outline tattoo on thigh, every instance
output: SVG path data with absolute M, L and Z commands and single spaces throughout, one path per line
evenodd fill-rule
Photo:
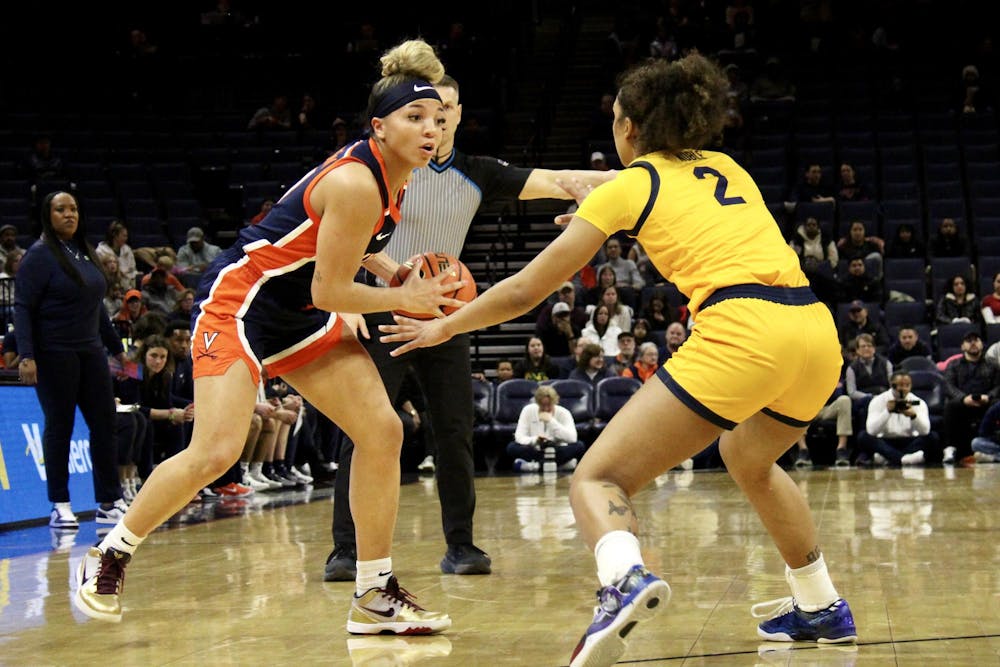
M 807 554 L 806 557 L 808 563 L 812 563 L 817 561 L 821 556 L 821 552 L 817 544 L 814 549 Z

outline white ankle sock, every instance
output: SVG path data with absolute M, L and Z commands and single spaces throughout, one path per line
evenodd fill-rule
M 813 612 L 825 609 L 835 602 L 840 597 L 833 585 L 822 554 L 818 560 L 804 567 L 792 569 L 786 565 L 786 578 L 791 588 L 793 596 L 801 609 L 805 611 Z
M 597 563 L 598 577 L 602 587 L 610 585 L 622 577 L 635 565 L 644 563 L 641 554 L 637 537 L 628 531 L 617 530 L 609 532 L 602 536 L 595 547 L 594 553 Z
M 108 547 L 112 547 L 119 551 L 130 554 L 134 554 L 136 548 L 144 541 L 145 537 L 139 537 L 130 531 L 124 524 L 124 520 L 120 520 L 103 539 L 99 546 L 102 551 L 106 551 Z
M 367 561 L 356 561 L 357 568 L 356 585 L 356 593 L 358 598 L 371 588 L 384 588 L 392 574 L 392 559 L 390 557 L 380 559 Z

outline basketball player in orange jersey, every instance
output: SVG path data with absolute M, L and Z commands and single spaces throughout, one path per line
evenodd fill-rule
M 592 256 L 608 237 L 622 230 L 639 242 L 658 271 L 690 298 L 689 306 L 697 323 L 686 343 L 638 391 L 604 429 L 574 472 L 569 499 L 582 536 L 594 553 L 601 587 L 594 616 L 570 658 L 571 667 L 609 667 L 621 657 L 632 629 L 662 611 L 671 597 L 668 584 L 646 569 L 637 536 L 638 519 L 630 498 L 659 476 L 717 439 L 727 470 L 754 507 L 782 557 L 791 596 L 750 608 L 754 616 L 769 617 L 758 625 L 758 636 L 769 641 L 851 643 L 858 638 L 852 612 L 831 581 L 808 505 L 797 485 L 774 461 L 800 438 L 837 383 L 842 358 L 831 311 L 818 301 L 749 174 L 727 154 L 700 149 L 721 133 L 724 122 L 727 82 L 718 65 L 695 53 L 675 62 L 651 61 L 629 70 L 620 79 L 614 107 L 613 138 L 624 169 L 614 180 L 592 189 L 564 231 L 528 265 L 446 318 L 424 322 L 397 317 L 397 324 L 380 326 L 386 342 L 412 341 L 392 351 L 397 356 L 413 348 L 440 344 L 452 335 L 509 320 L 533 307 Z M 567 189 L 583 198 L 585 190 L 567 183 Z
M 517 167 L 495 157 L 468 155 L 455 147 L 455 136 L 462 117 L 458 82 L 446 75 L 436 84 L 444 109 L 443 137 L 434 160 L 414 173 L 402 209 L 403 223 L 384 251 L 373 257 L 364 267 L 387 283 L 402 261 L 413 255 L 431 250 L 459 257 L 471 224 L 483 202 L 573 198 L 557 182 L 574 179 L 595 186 L 613 178 L 616 172 L 589 170 L 557 170 Z M 444 574 L 483 575 L 492 573 L 492 559 L 474 543 L 474 516 L 476 501 L 473 437 L 474 414 L 471 382 L 458 382 L 471 376 L 470 343 L 468 335 L 458 335 L 445 343 L 399 359 L 389 356 L 393 347 L 375 338 L 364 343 L 378 368 L 390 397 L 395 399 L 409 366 L 415 370 L 425 398 L 434 438 L 434 457 L 420 465 L 435 470 L 444 537 L 447 547 L 438 567 Z M 356 579 L 355 531 L 347 501 L 353 446 L 348 438 L 342 445 L 336 482 L 332 529 L 334 545 L 324 567 L 324 581 L 348 581 Z M 392 322 L 389 313 L 367 315 L 368 328 L 373 331 L 380 324 Z
M 158 526 L 182 508 L 194 494 L 230 467 L 241 451 L 262 368 L 283 379 L 346 432 L 357 445 L 349 499 L 356 522 L 358 560 L 356 590 L 346 624 L 349 633 L 430 634 L 450 627 L 448 615 L 420 608 L 399 585 L 393 572 L 390 550 L 397 511 L 402 427 L 371 359 L 357 340 L 357 331 L 369 336 L 359 315 L 338 315 L 400 309 L 442 316 L 441 306 L 463 304 L 444 295 L 460 286 L 448 273 L 420 281 L 418 271 L 398 289 L 381 289 L 353 282 L 359 265 L 386 246 L 396 226 L 404 190 L 413 170 L 427 165 L 441 142 L 442 104 L 433 84 L 443 76 L 444 68 L 428 44 L 415 39 L 401 44 L 382 56 L 382 79 L 373 87 L 368 106 L 370 137 L 349 146 L 306 174 L 276 204 L 260 223 L 242 230 L 236 243 L 213 262 L 200 284 L 192 316 L 196 417 L 191 446 L 155 468 L 126 514 L 97 547 L 91 548 L 81 563 L 75 606 L 91 617 L 112 622 L 121 621 L 121 594 L 125 570 L 137 546 Z

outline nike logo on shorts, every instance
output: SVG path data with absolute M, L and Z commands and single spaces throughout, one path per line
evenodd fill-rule
M 380 233 L 376 235 L 375 240 L 380 241 L 386 238 L 391 235 L 391 232 L 387 232 L 385 233 Z

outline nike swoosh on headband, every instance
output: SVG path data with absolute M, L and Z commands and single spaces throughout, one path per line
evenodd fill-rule
M 434 89 L 434 86 L 419 86 L 416 84 L 414 84 L 413 87 L 414 92 L 419 92 L 427 90 L 431 90 Z

